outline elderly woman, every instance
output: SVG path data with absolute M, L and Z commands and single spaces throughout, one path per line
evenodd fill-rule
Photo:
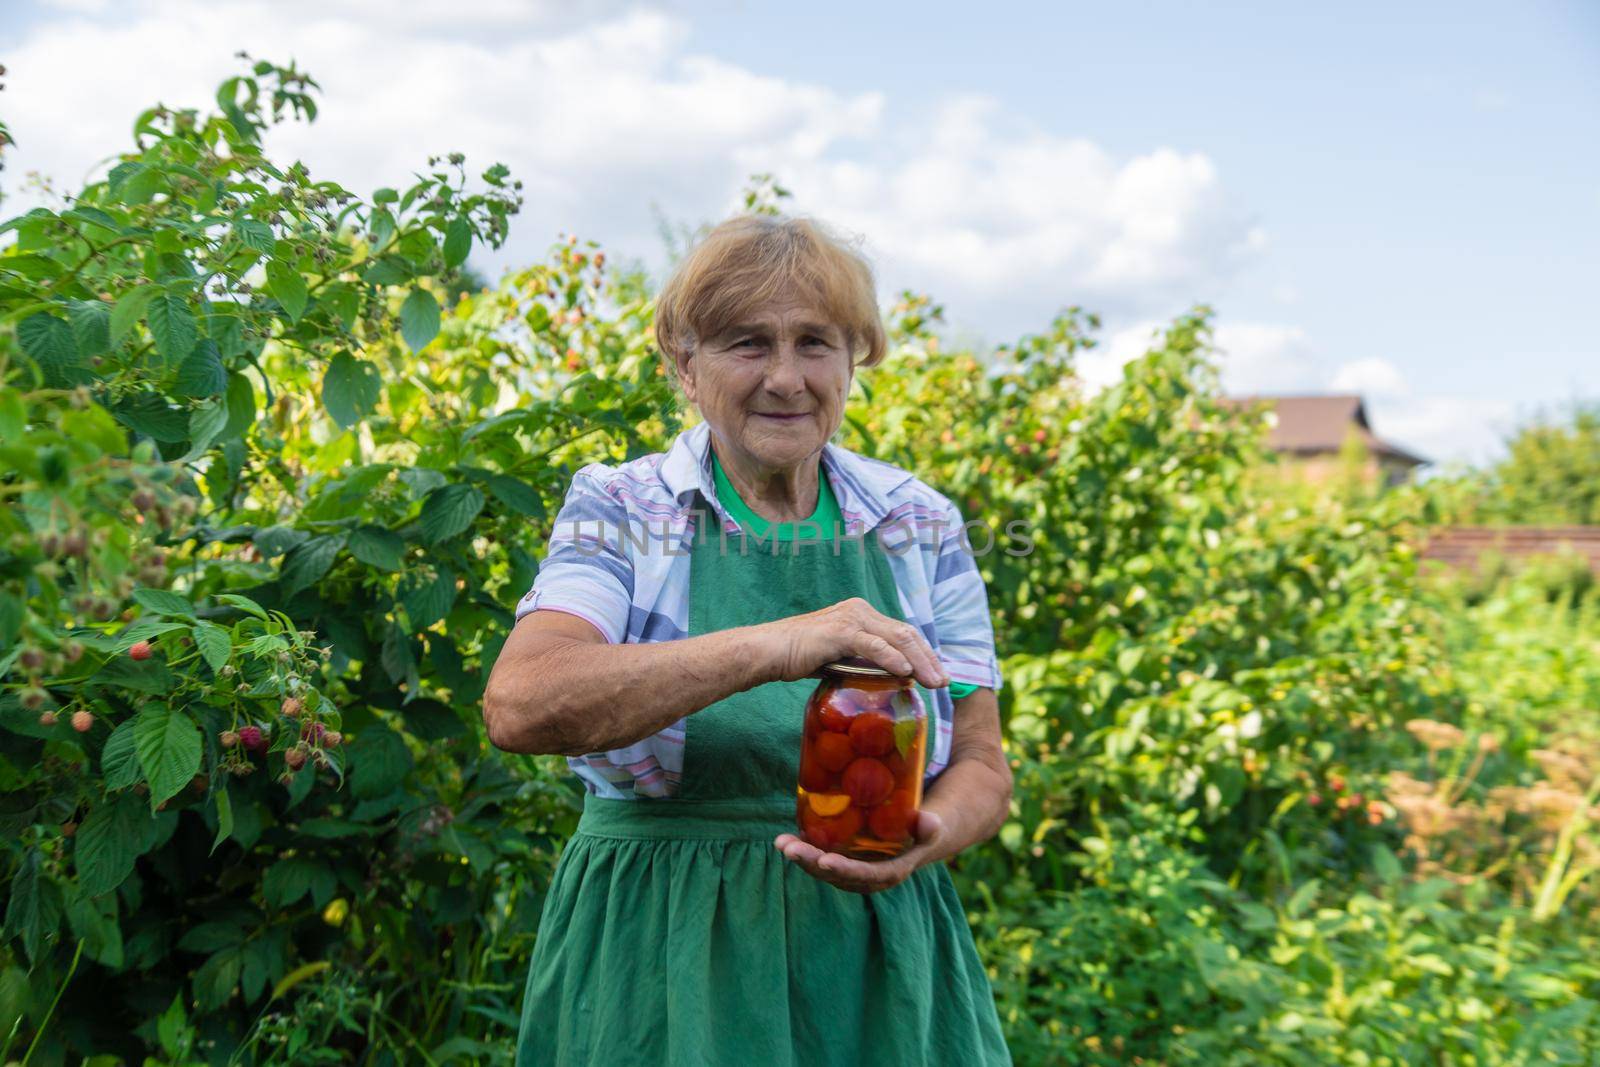
M 879 364 L 887 349 L 869 264 L 822 225 L 805 219 L 756 216 L 727 220 L 699 241 L 658 295 L 656 341 L 701 421 L 661 452 L 616 465 L 593 462 L 576 472 L 541 567 L 488 683 L 483 708 L 491 743 L 509 752 L 565 754 L 586 788 L 583 817 L 560 859 L 544 906 L 524 998 L 517 1064 L 968 1065 L 1010 1062 L 989 985 L 944 860 L 996 833 L 1007 811 L 1012 779 L 1002 751 L 996 691 L 1001 686 L 985 592 L 954 504 L 909 472 L 834 445 L 856 368 Z M 804 708 L 821 666 L 856 656 L 913 682 L 929 709 L 925 793 L 909 850 L 872 862 L 821 850 L 792 832 Z

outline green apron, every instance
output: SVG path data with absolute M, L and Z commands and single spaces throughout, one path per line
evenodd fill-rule
M 723 1065 L 777 1067 L 1010 1064 L 992 993 L 946 865 L 929 864 L 892 889 L 866 896 L 842 890 L 815 879 L 776 851 L 774 836 L 795 830 L 796 784 L 804 705 L 816 681 L 771 682 L 718 702 L 688 717 L 680 791 L 670 799 L 587 797 L 578 829 L 561 854 L 544 907 L 524 995 L 516 1065 Z M 862 541 L 804 540 L 741 546 L 742 535 L 712 531 L 692 538 L 689 636 L 793 616 L 860 595 L 887 616 L 903 618 L 890 569 L 874 533 Z

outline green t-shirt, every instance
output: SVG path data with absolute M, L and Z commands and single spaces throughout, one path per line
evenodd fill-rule
M 807 522 L 810 526 L 790 522 L 778 523 L 776 535 L 771 534 L 773 524 L 752 510 L 741 498 L 721 466 L 713 448 L 711 456 L 715 489 L 719 501 L 742 530 L 762 539 L 774 535 L 777 541 L 795 540 L 799 531 L 803 531 L 804 539 L 832 536 L 834 531 L 843 529 L 844 525 L 841 511 L 825 470 L 820 465 L 818 470 L 819 486 L 817 505 Z M 949 687 L 953 699 L 961 699 L 979 687 L 972 684 L 952 681 Z

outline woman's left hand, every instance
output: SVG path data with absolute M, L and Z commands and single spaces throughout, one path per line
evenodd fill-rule
M 815 877 L 844 890 L 865 894 L 886 890 L 902 882 L 923 865 L 939 857 L 939 839 L 944 828 L 942 819 L 934 812 L 924 809 L 919 812 L 913 831 L 915 843 L 900 855 L 888 859 L 867 861 L 821 850 L 792 833 L 778 834 L 774 843 L 783 855 Z

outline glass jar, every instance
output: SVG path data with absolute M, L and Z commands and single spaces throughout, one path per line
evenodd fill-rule
M 806 706 L 797 791 L 797 819 L 802 838 L 820 849 L 867 859 L 897 856 L 913 843 L 913 825 L 921 804 L 927 733 L 926 709 L 910 678 L 899 677 L 859 657 L 826 665 L 817 672 L 821 680 Z

